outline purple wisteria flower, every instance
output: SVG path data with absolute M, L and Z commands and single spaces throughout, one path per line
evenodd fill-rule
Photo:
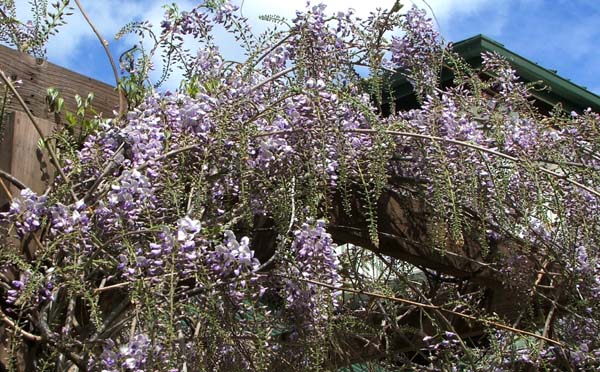
M 28 272 L 22 272 L 17 280 L 12 280 L 10 283 L 10 289 L 7 290 L 5 300 L 7 304 L 17 305 L 19 302 L 23 302 L 22 296 L 24 295 L 28 300 L 33 301 L 36 305 L 46 303 L 53 300 L 54 283 L 52 279 L 52 275 L 48 275 L 45 279 L 39 276 L 32 281 L 32 275 Z M 30 292 L 32 286 L 38 290 Z M 30 289 L 26 289 L 29 285 Z
M 439 33 L 435 30 L 431 19 L 427 17 L 427 12 L 414 6 L 405 14 L 402 24 L 405 34 L 401 37 L 392 36 L 391 57 L 391 62 L 399 68 L 407 71 L 409 80 L 414 86 L 417 93 L 423 96 L 430 93 L 432 88 L 438 86 L 439 75 L 442 58 L 442 46 Z
M 231 275 L 238 276 L 245 272 L 251 272 L 257 269 L 259 265 L 259 261 L 254 257 L 254 253 L 250 248 L 250 241 L 248 237 L 243 237 L 239 242 L 232 231 L 226 230 L 224 233 L 224 240 L 223 244 L 217 245 L 210 256 L 211 269 L 221 278 L 225 278 Z
M 67 206 L 60 203 L 53 204 L 49 209 L 50 232 L 53 234 L 69 234 L 75 232 L 79 232 L 84 233 L 89 231 L 90 227 L 89 213 L 88 212 L 87 207 L 83 200 L 80 200 L 73 205 Z
M 302 331 L 312 331 L 320 328 L 332 314 L 337 306 L 337 298 L 339 294 L 333 290 L 321 287 L 317 284 L 309 281 L 316 281 L 335 286 L 340 284 L 341 279 L 338 273 L 339 262 L 331 235 L 325 231 L 325 221 L 319 220 L 313 223 L 309 222 L 303 224 L 301 229 L 294 232 L 294 240 L 291 247 L 295 263 L 288 267 L 284 279 L 286 299 L 286 305 L 291 311 Z
M 37 231 L 41 226 L 43 220 L 47 212 L 47 207 L 46 205 L 47 197 L 38 195 L 29 189 L 24 189 L 20 191 L 20 196 L 14 199 L 11 204 L 9 211 L 5 213 L 0 213 L 0 217 L 10 222 L 14 222 L 19 236 L 23 237 L 29 233 Z
M 23 291 L 24 291 L 28 278 L 29 277 L 25 276 L 20 280 L 15 280 L 11 281 L 11 289 L 7 290 L 7 295 L 5 299 L 6 303 L 11 304 L 15 304 Z
M 144 334 L 137 334 L 126 343 L 117 348 L 112 340 L 108 340 L 104 350 L 100 357 L 99 361 L 102 372 L 119 372 L 123 371 L 134 372 L 141 372 L 145 371 L 146 364 L 150 350 L 150 339 Z
M 122 173 L 119 182 L 112 185 L 110 190 L 107 194 L 106 199 L 99 202 L 99 207 L 96 213 L 102 224 L 108 229 L 118 228 L 122 226 L 136 226 L 138 223 L 139 216 L 145 208 L 152 208 L 156 200 L 153 187 L 148 177 L 144 174 L 135 169 L 131 171 L 127 170 Z
M 185 268 L 185 272 L 192 272 L 203 255 L 205 247 L 201 245 L 198 245 L 195 239 L 201 228 L 201 225 L 199 221 L 186 216 L 186 217 L 179 219 L 177 223 L 176 240 L 179 246 L 179 254 L 180 264 Z

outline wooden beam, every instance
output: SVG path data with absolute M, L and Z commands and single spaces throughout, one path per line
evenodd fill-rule
M 382 194 L 376 207 L 379 244 L 375 245 L 370 239 L 367 219 L 363 212 L 367 209 L 362 204 L 357 196 L 351 200 L 351 214 L 346 214 L 340 200 L 334 200 L 330 223 L 328 230 L 338 244 L 350 243 L 392 257 L 405 261 L 416 266 L 427 268 L 453 277 L 472 281 L 490 288 L 503 288 L 502 280 L 492 268 L 486 257 L 490 254 L 481 244 L 480 231 L 470 231 L 466 225 L 462 242 L 454 242 L 449 236 L 450 227 L 447 223 L 435 222 L 421 197 L 417 195 L 404 195 L 388 190 Z M 495 243 L 491 249 L 495 252 L 508 249 L 503 242 L 501 247 Z

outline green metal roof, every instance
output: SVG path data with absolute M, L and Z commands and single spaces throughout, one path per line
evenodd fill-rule
M 505 48 L 503 44 L 483 35 L 477 35 L 468 39 L 453 44 L 453 50 L 463 57 L 470 65 L 476 68 L 481 67 L 481 52 L 496 52 L 505 58 L 512 66 L 523 81 L 528 82 L 541 82 L 544 89 L 531 91 L 532 96 L 537 100 L 551 107 L 561 102 L 564 109 L 569 111 L 573 110 L 580 112 L 590 107 L 596 112 L 600 112 L 600 97 L 584 88 L 558 75 L 556 71 L 547 69 Z M 411 89 L 407 89 L 403 82 L 398 81 L 398 85 L 394 84 L 397 93 L 401 98 Z

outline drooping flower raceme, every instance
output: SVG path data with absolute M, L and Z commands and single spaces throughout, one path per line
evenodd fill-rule
M 331 317 L 337 306 L 337 293 L 330 290 L 324 290 L 317 283 L 321 282 L 333 286 L 339 285 L 341 279 L 338 272 L 339 262 L 331 235 L 326 232 L 324 221 L 320 220 L 313 223 L 309 222 L 303 224 L 301 229 L 295 231 L 291 249 L 291 253 L 294 260 L 287 269 L 284 275 L 285 291 L 287 306 L 292 312 L 302 330 L 318 330 Z
M 432 87 L 437 87 L 442 64 L 442 50 L 439 33 L 434 28 L 432 22 L 425 11 L 414 6 L 405 14 L 403 21 L 403 27 L 405 34 L 401 37 L 392 36 L 391 57 L 391 62 L 401 69 L 405 70 L 411 83 L 413 84 L 417 93 L 424 97 L 426 94 L 430 94 Z
M 243 273 L 255 270 L 259 267 L 259 261 L 254 257 L 254 253 L 250 248 L 250 241 L 248 237 L 243 237 L 239 242 L 234 233 L 228 229 L 224 233 L 225 238 L 223 243 L 216 246 L 214 250 L 210 255 L 211 269 L 218 275 L 225 278 L 231 275 L 238 276 Z

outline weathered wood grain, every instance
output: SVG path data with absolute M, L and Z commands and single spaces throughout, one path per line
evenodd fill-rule
M 118 95 L 114 87 L 99 81 L 72 71 L 49 62 L 37 59 L 31 56 L 0 45 L 0 68 L 14 80 L 21 80 L 22 84 L 18 90 L 21 95 L 35 116 L 44 119 L 54 120 L 54 115 L 48 113 L 46 102 L 46 91 L 49 86 L 59 89 L 65 101 L 65 109 L 72 112 L 76 110 L 75 93 L 85 98 L 90 92 L 94 93 L 93 106 L 102 117 L 111 117 L 113 111 L 118 107 Z M 9 105 L 8 110 L 24 111 L 14 98 Z
M 11 169 L 12 155 L 13 124 L 14 117 L 10 114 L 1 119 L 0 126 L 0 170 L 8 171 Z M 7 203 L 8 199 L 6 193 L 0 189 L 0 208 Z
M 4 134 L 0 149 L 0 169 L 11 174 L 26 185 L 35 192 L 39 194 L 44 192 L 47 188 L 49 179 L 55 171 L 47 155 L 38 146 L 38 142 L 40 137 L 30 120 L 24 112 L 16 111 L 9 115 L 7 122 L 5 122 Z M 49 136 L 52 132 L 55 126 L 53 122 L 48 120 L 37 118 L 37 123 L 41 129 L 45 137 Z M 0 206 L 5 204 L 8 200 L 8 196 L 0 189 Z M 19 191 L 13 184 L 10 188 L 11 194 L 18 195 Z

